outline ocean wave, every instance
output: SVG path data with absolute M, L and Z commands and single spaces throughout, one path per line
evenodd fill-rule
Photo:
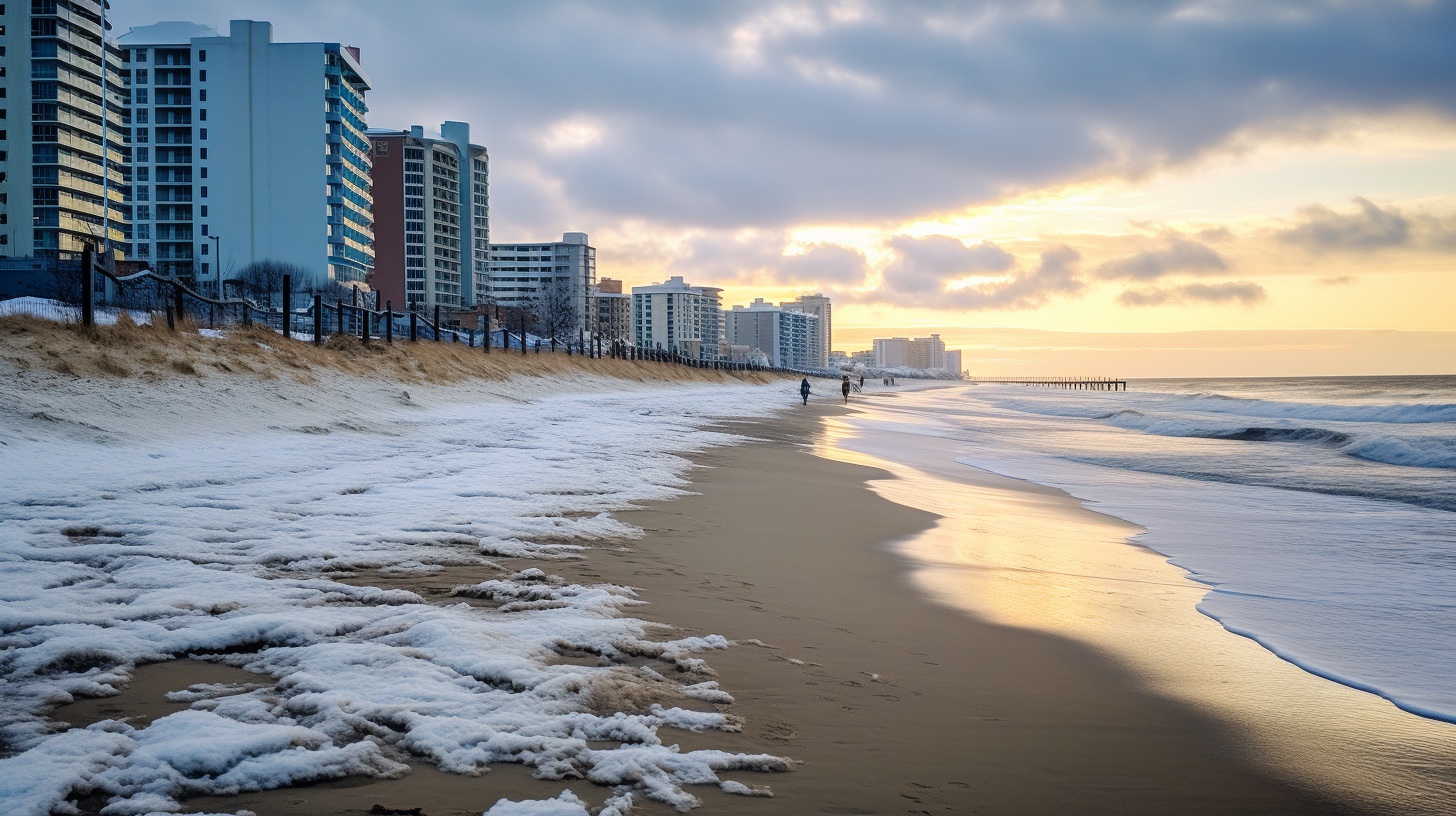
M 1180 409 L 1259 417 L 1347 422 L 1402 424 L 1418 424 L 1456 422 L 1456 404 L 1444 403 L 1397 403 L 1356 405 L 1327 403 L 1321 404 L 1240 398 L 1214 394 L 1198 394 L 1182 397 L 1175 406 Z
M 1135 398 L 1143 400 L 1153 399 L 1159 411 L 1171 414 L 1198 412 L 1272 419 L 1309 420 L 1339 422 L 1405 424 L 1456 423 L 1456 403 L 1406 403 L 1362 404 L 1312 403 L 1241 398 L 1206 392 L 1188 394 L 1138 394 Z M 997 401 L 999 407 L 1024 413 L 1074 418 L 1105 419 L 1121 411 L 1108 412 L 1110 398 L 1099 397 L 1074 401 L 1064 392 L 1056 392 L 1042 399 L 1014 398 Z
M 1388 437 L 1357 438 L 1343 448 L 1341 452 L 1359 458 L 1388 464 L 1424 468 L 1456 469 L 1456 441 L 1450 440 L 1433 439 L 1416 442 Z
M 1241 425 L 1218 427 L 1210 427 L 1205 423 L 1182 418 L 1151 415 L 1132 409 L 1091 417 L 1125 429 L 1163 436 L 1219 439 L 1243 441 L 1297 442 L 1342 445 L 1353 440 L 1350 434 L 1318 427 L 1294 426 L 1277 426 L 1273 427 Z

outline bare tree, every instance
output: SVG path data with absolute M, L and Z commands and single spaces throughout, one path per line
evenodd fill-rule
M 553 340 L 572 341 L 577 327 L 578 315 L 570 278 L 555 278 L 540 287 L 529 308 L 535 313 L 537 333 Z
M 230 279 L 226 282 L 241 290 L 243 296 L 253 301 L 271 306 L 276 297 L 281 299 L 284 275 L 290 276 L 293 283 L 299 290 L 311 280 L 312 276 L 309 271 L 297 265 L 278 261 L 265 260 L 252 263 L 240 270 L 236 277 Z

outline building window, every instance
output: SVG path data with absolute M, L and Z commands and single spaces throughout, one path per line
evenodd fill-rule
M 207 140 L 207 128 L 200 128 L 200 134 L 199 136 L 200 140 Z
M 208 197 L 208 186 L 200 186 L 200 197 L 204 198 Z
M 200 178 L 208 178 L 208 168 L 204 166 L 200 168 Z
M 199 91 L 199 102 L 207 102 L 207 89 L 203 89 Z
M 204 82 L 207 80 L 207 70 L 203 69 L 199 71 L 199 81 Z
M 208 156 L 207 157 L 208 149 L 205 147 L 201 147 L 199 153 L 199 160 L 206 160 Z
M 144 85 L 148 84 L 149 78 L 149 72 L 145 69 L 138 69 L 134 71 L 135 83 L 139 85 Z
M 134 60 L 137 62 L 146 63 L 148 56 L 148 51 L 144 48 L 139 48 L 134 53 Z
M 208 205 L 200 205 L 200 217 L 204 217 L 204 218 L 208 216 Z
M 199 62 L 206 62 L 206 50 L 201 50 L 197 53 L 199 53 Z
M 199 117 L 200 121 L 207 121 L 207 109 L 199 109 Z
M 200 246 L 200 255 L 209 255 L 209 244 L 203 242 Z

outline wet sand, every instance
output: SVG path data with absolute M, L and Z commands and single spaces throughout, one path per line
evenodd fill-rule
M 885 472 L 812 454 L 823 416 L 843 409 L 815 405 L 790 417 L 736 428 L 763 441 L 701 454 L 692 477 L 697 494 L 620 515 L 648 533 L 623 549 L 595 549 L 585 561 L 546 566 L 568 578 L 635 585 L 650 604 L 630 613 L 696 633 L 722 633 L 740 645 L 704 655 L 736 702 L 727 709 L 746 722 L 742 734 L 662 732 L 663 740 L 694 748 L 771 752 L 799 762 L 792 774 L 733 776 L 749 785 L 770 785 L 774 798 L 732 796 L 710 786 L 697 790 L 704 814 L 1321 814 L 1351 812 L 1312 793 L 1263 776 L 1240 750 L 1237 735 L 1193 710 L 1151 694 L 1130 672 L 1085 646 L 1053 636 L 990 624 L 931 600 L 911 579 L 911 566 L 891 545 L 930 527 L 936 517 L 883 499 L 865 485 Z M 598 804 L 606 791 L 583 782 L 538 782 L 519 766 L 497 767 L 479 778 L 451 776 L 421 765 L 401 780 L 352 779 L 255 794 L 190 800 L 188 810 L 252 810 L 261 815 L 366 813 L 375 804 L 435 816 L 480 813 L 500 798 L 549 798 L 568 788 Z M 191 660 L 160 666 L 107 704 L 107 717 L 132 711 L 156 717 L 163 692 L 200 680 L 166 672 Z M 443 573 L 420 591 L 442 593 L 458 577 Z M 639 800 L 638 814 L 667 814 L 671 809 Z
M 707 656 L 746 722 L 745 732 L 721 747 L 775 751 L 803 763 L 789 776 L 743 780 L 773 786 L 774 799 L 745 799 L 709 792 L 702 812 L 742 814 L 1000 813 L 1011 814 L 1302 814 L 1351 812 L 1319 796 L 1263 777 L 1241 757 L 1235 735 L 1188 709 L 1152 695 L 1128 672 L 1082 645 L 1048 635 L 989 624 L 930 601 L 909 579 L 909 566 L 888 544 L 927 528 L 935 517 L 882 499 L 864 486 L 867 479 L 887 477 L 885 472 L 813 456 L 817 419 L 804 415 L 752 427 L 753 434 L 768 441 L 707 453 L 692 480 L 700 494 L 622 515 L 650 533 L 629 551 L 593 555 L 594 567 L 608 579 L 642 586 L 652 605 L 639 615 L 698 631 L 763 642 Z

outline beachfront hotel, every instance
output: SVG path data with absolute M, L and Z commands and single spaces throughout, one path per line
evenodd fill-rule
M 596 280 L 596 249 L 589 244 L 587 233 L 568 231 L 560 242 L 540 243 L 489 243 L 489 271 L 484 301 L 499 306 L 526 308 L 534 304 L 544 288 L 555 285 L 567 287 L 575 314 L 578 332 L 589 329 L 590 291 Z
M 356 49 L 335 43 L 276 43 L 269 22 L 233 20 L 226 37 L 200 24 L 171 21 L 133 28 L 118 39 L 127 61 L 125 76 L 132 95 L 134 259 L 151 262 L 158 270 L 218 293 L 224 281 L 256 261 L 280 262 L 306 270 L 310 277 L 294 284 L 300 289 L 366 281 L 374 266 L 372 200 L 365 95 L 371 86 Z
M 126 198 L 129 184 L 127 130 L 129 99 L 123 72 L 123 55 L 106 35 L 103 0 L 48 0 L 0 3 L 0 257 L 71 257 L 88 246 L 112 248 L 114 259 L 129 253 L 130 222 Z
M 682 276 L 674 276 L 665 282 L 632 288 L 632 342 L 638 348 L 666 350 L 679 353 L 695 359 L 714 359 L 718 357 L 722 328 L 721 288 L 689 285 Z
M 769 365 L 802 369 L 823 368 L 827 366 L 827 353 L 824 366 L 819 365 L 821 345 L 819 316 L 797 309 L 776 306 L 760 298 L 747 305 L 736 305 L 723 313 L 725 341 L 729 347 L 743 347 L 760 352 L 766 357 Z
M 374 129 L 368 131 L 371 146 L 375 251 L 375 268 L 371 284 L 383 301 L 408 309 L 461 308 L 483 303 L 488 287 L 489 243 L 488 155 L 485 147 L 470 143 L 470 125 L 462 122 L 443 122 L 438 139 L 426 135 L 422 125 L 401 131 Z
M 877 368 L 887 369 L 904 368 L 929 371 L 946 370 L 959 377 L 962 372 L 961 351 L 948 351 L 939 334 L 933 333 L 927 337 L 917 338 L 891 337 L 873 339 L 873 360 L 870 364 Z
M 832 347 L 832 306 L 831 299 L 820 292 L 813 295 L 804 295 L 794 301 L 780 302 L 780 307 L 793 311 L 798 311 L 818 317 L 818 331 L 815 362 L 812 367 L 829 368 L 829 358 Z

